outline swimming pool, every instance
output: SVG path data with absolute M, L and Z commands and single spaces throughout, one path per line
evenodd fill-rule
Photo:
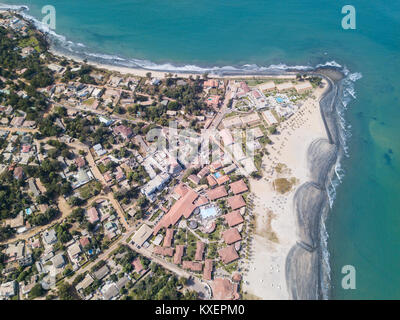
M 216 216 L 218 212 L 217 213 L 217 208 L 213 206 L 209 206 L 211 207 L 206 207 L 200 208 L 200 214 L 203 219 L 207 219 Z
M 214 173 L 214 177 L 218 179 L 219 177 L 220 179 L 221 175 L 219 172 L 215 172 L 217 173 Z
M 278 103 L 282 103 L 284 101 L 281 97 L 277 97 L 276 100 Z

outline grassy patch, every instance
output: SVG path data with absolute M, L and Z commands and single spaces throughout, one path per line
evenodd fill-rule
M 296 184 L 297 180 L 296 178 L 289 178 L 291 179 L 283 178 L 279 178 L 274 180 L 274 187 L 276 191 L 282 194 L 284 194 L 288 192 L 292 189 L 293 185 Z
M 94 103 L 95 99 L 96 98 L 90 98 L 82 102 L 83 105 L 90 106 Z
M 31 37 L 23 39 L 22 38 L 19 42 L 19 46 L 23 48 L 28 47 L 33 47 L 36 51 L 40 53 L 41 51 L 40 47 L 39 42 L 36 38 L 37 37 L 32 36 Z
M 158 210 L 158 211 L 154 213 L 150 219 L 151 223 L 153 221 L 160 215 L 161 211 L 162 210 Z

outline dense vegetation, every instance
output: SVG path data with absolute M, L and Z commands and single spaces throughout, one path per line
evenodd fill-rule
M 29 197 L 20 190 L 21 182 L 14 179 L 12 173 L 6 171 L 0 178 L 0 220 L 3 219 L 13 218 L 30 203 Z
M 177 289 L 182 288 L 188 281 L 184 278 L 178 279 L 177 277 L 156 264 L 152 263 L 150 267 L 153 274 L 143 279 L 142 281 L 138 282 L 130 292 L 128 296 L 129 298 L 137 300 L 194 300 L 198 298 L 197 293 L 198 292 L 186 290 L 184 293 Z
M 10 95 L 0 94 L 0 102 L 6 105 L 10 105 L 19 110 L 26 112 L 28 120 L 39 119 L 38 115 L 46 109 L 46 101 L 45 96 L 36 89 L 45 87 L 51 85 L 54 81 L 51 71 L 46 67 L 43 60 L 39 59 L 39 52 L 47 49 L 47 44 L 40 34 L 31 30 L 26 38 L 20 35 L 14 34 L 8 38 L 9 31 L 0 26 L 0 75 L 8 80 Z M 31 43 L 34 42 L 36 51 L 27 57 L 22 57 L 19 50 L 15 50 L 15 48 L 21 49 L 20 45 L 26 43 Z M 16 93 L 22 90 L 26 92 L 26 96 L 21 96 Z M 19 76 L 17 76 L 17 71 L 25 71 Z M 0 84 L 3 88 L 5 84 Z M 24 81 L 17 78 L 21 77 Z

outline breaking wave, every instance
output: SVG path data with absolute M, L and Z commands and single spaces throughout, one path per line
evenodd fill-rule
M 101 53 L 91 52 L 83 43 L 75 43 L 69 40 L 64 36 L 56 33 L 46 24 L 40 21 L 34 17 L 28 14 L 29 7 L 22 5 L 12 5 L 0 4 L 0 9 L 8 9 L 18 11 L 19 14 L 29 21 L 38 29 L 47 35 L 53 49 L 58 53 L 68 56 L 83 59 L 97 63 L 108 65 L 112 65 L 130 68 L 139 68 L 151 71 L 180 72 L 178 73 L 209 73 L 222 76 L 222 75 L 249 74 L 278 73 L 284 71 L 310 71 L 316 68 L 327 67 L 332 67 L 341 68 L 342 66 L 334 61 L 329 61 L 325 63 L 314 66 L 310 65 L 305 66 L 301 65 L 297 65 L 293 66 L 284 64 L 274 64 L 267 66 L 260 66 L 256 64 L 245 64 L 241 66 L 221 66 L 203 67 L 189 64 L 185 65 L 177 65 L 169 63 L 158 64 L 148 60 L 121 57 L 117 55 L 112 55 Z
M 342 155 L 349 157 L 349 149 L 347 143 L 351 135 L 351 125 L 346 122 L 345 114 L 351 101 L 353 101 L 357 99 L 355 88 L 355 82 L 362 78 L 362 73 L 351 73 L 345 66 L 342 70 L 345 77 L 339 82 L 339 96 L 336 103 L 337 122 L 340 148 L 338 154 L 338 159 L 335 165 L 333 177 L 328 181 L 327 188 L 327 192 L 330 210 L 333 207 L 336 196 L 337 187 L 341 184 L 345 175 L 345 171 L 341 165 Z M 321 240 L 321 262 L 322 266 L 320 271 L 321 277 L 321 287 L 323 299 L 329 299 L 329 295 L 331 286 L 331 279 L 330 256 L 328 248 L 328 243 L 329 235 L 326 228 L 326 220 L 329 212 L 324 212 L 321 218 L 320 238 Z

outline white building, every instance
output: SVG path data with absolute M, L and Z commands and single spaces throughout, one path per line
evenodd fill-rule
M 149 196 L 158 191 L 160 191 L 164 188 L 165 184 L 169 181 L 170 177 L 171 176 L 167 173 L 161 173 L 158 175 L 147 183 L 147 184 L 142 187 L 141 191 L 144 195 Z
M 16 281 L 12 280 L 14 281 L 7 282 L 0 285 L 0 298 L 8 298 L 14 296 L 16 293 Z

